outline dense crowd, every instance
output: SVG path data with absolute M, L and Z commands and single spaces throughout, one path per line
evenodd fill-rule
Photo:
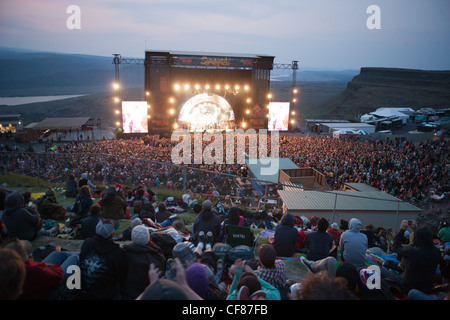
M 300 167 L 313 167 L 323 174 L 332 189 L 341 189 L 346 182 L 360 182 L 368 184 L 403 200 L 422 206 L 433 197 L 448 201 L 449 183 L 449 166 L 447 160 L 450 154 L 448 141 L 440 139 L 429 140 L 415 144 L 410 141 L 399 138 L 383 140 L 365 139 L 335 139 L 328 137 L 307 137 L 285 136 L 279 140 L 279 157 L 287 157 Z M 151 187 L 158 186 L 181 190 L 186 182 L 188 189 L 202 193 L 216 191 L 223 196 L 236 191 L 233 180 L 217 173 L 239 176 L 248 175 L 244 165 L 238 162 L 237 145 L 234 149 L 235 164 L 224 163 L 212 164 L 196 164 L 192 161 L 185 175 L 182 167 L 172 165 L 171 154 L 172 148 L 179 142 L 156 136 L 156 135 L 124 140 L 77 142 L 53 146 L 48 144 L 44 150 L 48 154 L 39 158 L 39 166 L 36 156 L 24 153 L 14 154 L 1 154 L 3 166 L 28 174 L 36 174 L 48 181 L 66 181 L 71 172 L 78 176 L 87 171 L 96 183 L 111 184 L 117 182 L 123 184 L 138 185 L 145 182 Z M 247 143 L 245 151 L 247 155 L 251 154 Z M 208 141 L 203 141 L 203 149 L 208 145 Z M 267 144 L 271 147 L 271 140 L 269 135 Z M 226 138 L 222 149 L 226 150 Z
M 188 231 L 183 219 L 167 211 L 164 202 L 156 203 L 151 191 L 141 186 L 134 190 L 123 190 L 121 185 L 110 186 L 98 201 L 93 201 L 88 179 L 84 176 L 77 181 L 74 205 L 68 208 L 81 230 L 79 237 L 83 242 L 79 251 L 59 250 L 55 248 L 39 258 L 31 248 L 31 242 L 42 236 L 55 237 L 58 233 L 58 227 L 45 228 L 43 224 L 53 219 L 64 220 L 68 213 L 56 200 L 54 191 L 50 187 L 44 195 L 36 201 L 28 195 L 2 189 L 1 206 L 0 291 L 0 299 L 165 300 L 314 300 L 319 299 L 358 300 L 388 300 L 401 299 L 438 300 L 449 299 L 450 229 L 447 219 L 439 227 L 439 232 L 434 235 L 428 227 L 420 226 L 414 221 L 402 221 L 398 231 L 390 241 L 381 230 L 372 230 L 371 226 L 362 229 L 362 222 L 357 218 L 330 225 L 324 217 L 296 217 L 290 214 L 263 213 L 246 217 L 241 209 L 233 207 L 221 212 L 208 200 L 192 206 L 196 216 Z M 238 245 L 233 247 L 229 244 L 230 226 L 246 228 L 255 223 L 263 229 L 268 221 L 275 227 L 273 240 L 258 246 L 253 245 L 254 239 L 247 245 Z M 297 255 L 301 255 L 301 262 L 310 273 L 301 281 L 289 279 L 285 261 Z M 401 261 L 386 260 L 381 265 L 367 262 L 367 252 L 385 253 L 393 251 Z M 131 219 L 131 224 L 121 235 L 116 234 L 121 219 Z M 80 269 L 80 283 L 74 283 L 69 280 L 75 267 Z M 175 232 L 167 233 L 157 232 L 171 226 Z M 132 217 L 126 215 L 128 208 L 134 208 Z M 372 269 L 370 265 L 377 265 L 379 269 Z M 149 205 L 152 210 L 144 210 Z
M 185 182 L 188 189 L 199 193 L 214 192 L 224 195 L 234 192 L 234 180 L 226 175 L 246 175 L 241 164 L 192 165 L 186 172 L 182 166 L 172 166 L 170 157 L 175 141 L 154 136 L 125 140 L 77 142 L 45 147 L 45 153 L 37 157 L 29 149 L 1 145 L 2 150 L 19 152 L 2 153 L 1 163 L 3 167 L 28 174 L 37 174 L 49 181 L 58 179 L 66 183 L 66 196 L 74 199 L 73 206 L 65 208 L 57 203 L 54 190 L 50 189 L 37 202 L 18 192 L 1 192 L 1 227 L 3 243 L 0 252 L 0 299 L 129 299 L 210 300 L 364 299 L 427 299 L 440 300 L 448 298 L 448 271 L 450 232 L 449 221 L 442 221 L 437 233 L 414 222 L 402 221 L 398 231 L 390 241 L 383 229 L 362 228 L 362 222 L 357 219 L 342 221 L 339 227 L 322 218 L 301 219 L 290 214 L 280 215 L 274 212 L 248 216 L 236 206 L 219 211 L 209 200 L 199 204 L 184 201 L 183 206 L 190 206 L 197 218 L 187 231 L 184 221 L 167 210 L 166 203 L 157 203 L 152 190 L 156 186 L 181 191 Z M 320 137 L 282 137 L 279 144 L 279 156 L 289 158 L 301 167 L 313 167 L 325 175 L 331 188 L 340 189 L 345 182 L 364 182 L 406 201 L 426 201 L 434 194 L 445 194 L 448 190 L 448 141 L 432 140 L 416 145 L 406 140 L 351 140 Z M 39 261 L 30 255 L 30 242 L 42 236 L 56 236 L 59 231 L 57 226 L 44 226 L 47 221 L 66 219 L 68 214 L 73 215 L 83 243 L 79 253 L 55 250 Z M 227 225 L 269 227 L 274 228 L 273 241 L 257 247 L 227 246 Z M 367 266 L 366 254 L 370 250 L 387 254 L 393 252 L 400 261 L 384 260 L 374 286 L 371 281 L 375 271 Z M 284 260 L 298 256 L 310 274 L 302 282 L 288 279 Z M 81 289 L 68 287 L 71 266 L 78 266 L 81 273 Z M 119 236 L 116 232 L 120 219 L 129 219 L 132 225 Z M 174 233 L 160 234 L 154 230 L 173 226 Z M 98 192 L 96 183 L 108 186 L 103 192 Z M 134 188 L 121 185 L 140 185 Z

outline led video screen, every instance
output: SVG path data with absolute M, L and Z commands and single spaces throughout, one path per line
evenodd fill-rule
M 148 133 L 147 103 L 146 101 L 123 101 L 122 104 L 123 131 L 125 133 Z
M 287 131 L 289 124 L 289 116 L 290 102 L 269 102 L 269 107 L 268 130 L 271 131 Z

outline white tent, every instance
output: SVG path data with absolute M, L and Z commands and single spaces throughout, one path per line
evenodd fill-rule
M 378 108 L 377 110 L 369 113 L 371 115 L 382 118 L 387 118 L 396 117 L 401 118 L 403 123 L 406 123 L 409 117 L 408 113 L 414 113 L 414 110 L 410 108 Z
M 361 116 L 360 119 L 361 122 L 369 122 L 374 120 L 377 118 L 373 115 L 369 114 L 365 114 Z

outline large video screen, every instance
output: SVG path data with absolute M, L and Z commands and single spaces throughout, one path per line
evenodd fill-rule
M 123 131 L 125 133 L 148 133 L 147 103 L 146 101 L 122 101 L 122 109 Z
M 287 131 L 289 124 L 289 116 L 290 102 L 270 102 L 269 105 L 268 131 Z

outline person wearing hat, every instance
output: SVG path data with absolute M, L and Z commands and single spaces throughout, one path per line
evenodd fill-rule
M 96 187 L 88 178 L 88 174 L 89 173 L 86 172 L 82 173 L 81 178 L 78 182 L 78 188 L 82 188 L 80 187 L 87 185 L 89 186 L 91 190 L 95 190 L 96 188 Z
M 342 232 L 341 233 L 338 229 L 338 224 L 335 222 L 333 222 L 330 227 L 330 228 L 327 229 L 327 232 L 332 235 L 333 241 L 338 241 L 338 239 L 340 236 Z
M 160 248 L 153 243 L 150 237 L 150 231 L 145 225 L 137 225 L 132 229 L 131 234 L 132 243 L 124 245 L 123 249 L 127 258 L 128 268 L 128 272 L 124 284 L 122 293 L 124 299 L 136 299 L 145 289 L 149 284 L 148 275 L 150 263 L 160 270 L 165 270 L 166 260 Z
M 202 210 L 197 216 L 193 223 L 191 231 L 192 235 L 193 241 L 196 245 L 200 242 L 207 243 L 212 246 L 221 239 L 222 235 L 221 221 L 218 215 L 212 209 L 212 205 L 211 201 L 207 200 L 202 203 Z M 202 230 L 205 235 L 207 235 L 209 231 L 212 236 L 204 239 L 200 239 L 199 235 Z
M 121 298 L 120 288 L 122 288 L 127 275 L 128 268 L 126 255 L 122 248 L 112 240 L 115 230 L 113 221 L 107 219 L 98 222 L 96 229 L 96 234 L 93 238 L 89 238 L 84 241 L 80 250 L 81 289 L 74 291 L 74 299 L 89 300 L 117 300 Z

